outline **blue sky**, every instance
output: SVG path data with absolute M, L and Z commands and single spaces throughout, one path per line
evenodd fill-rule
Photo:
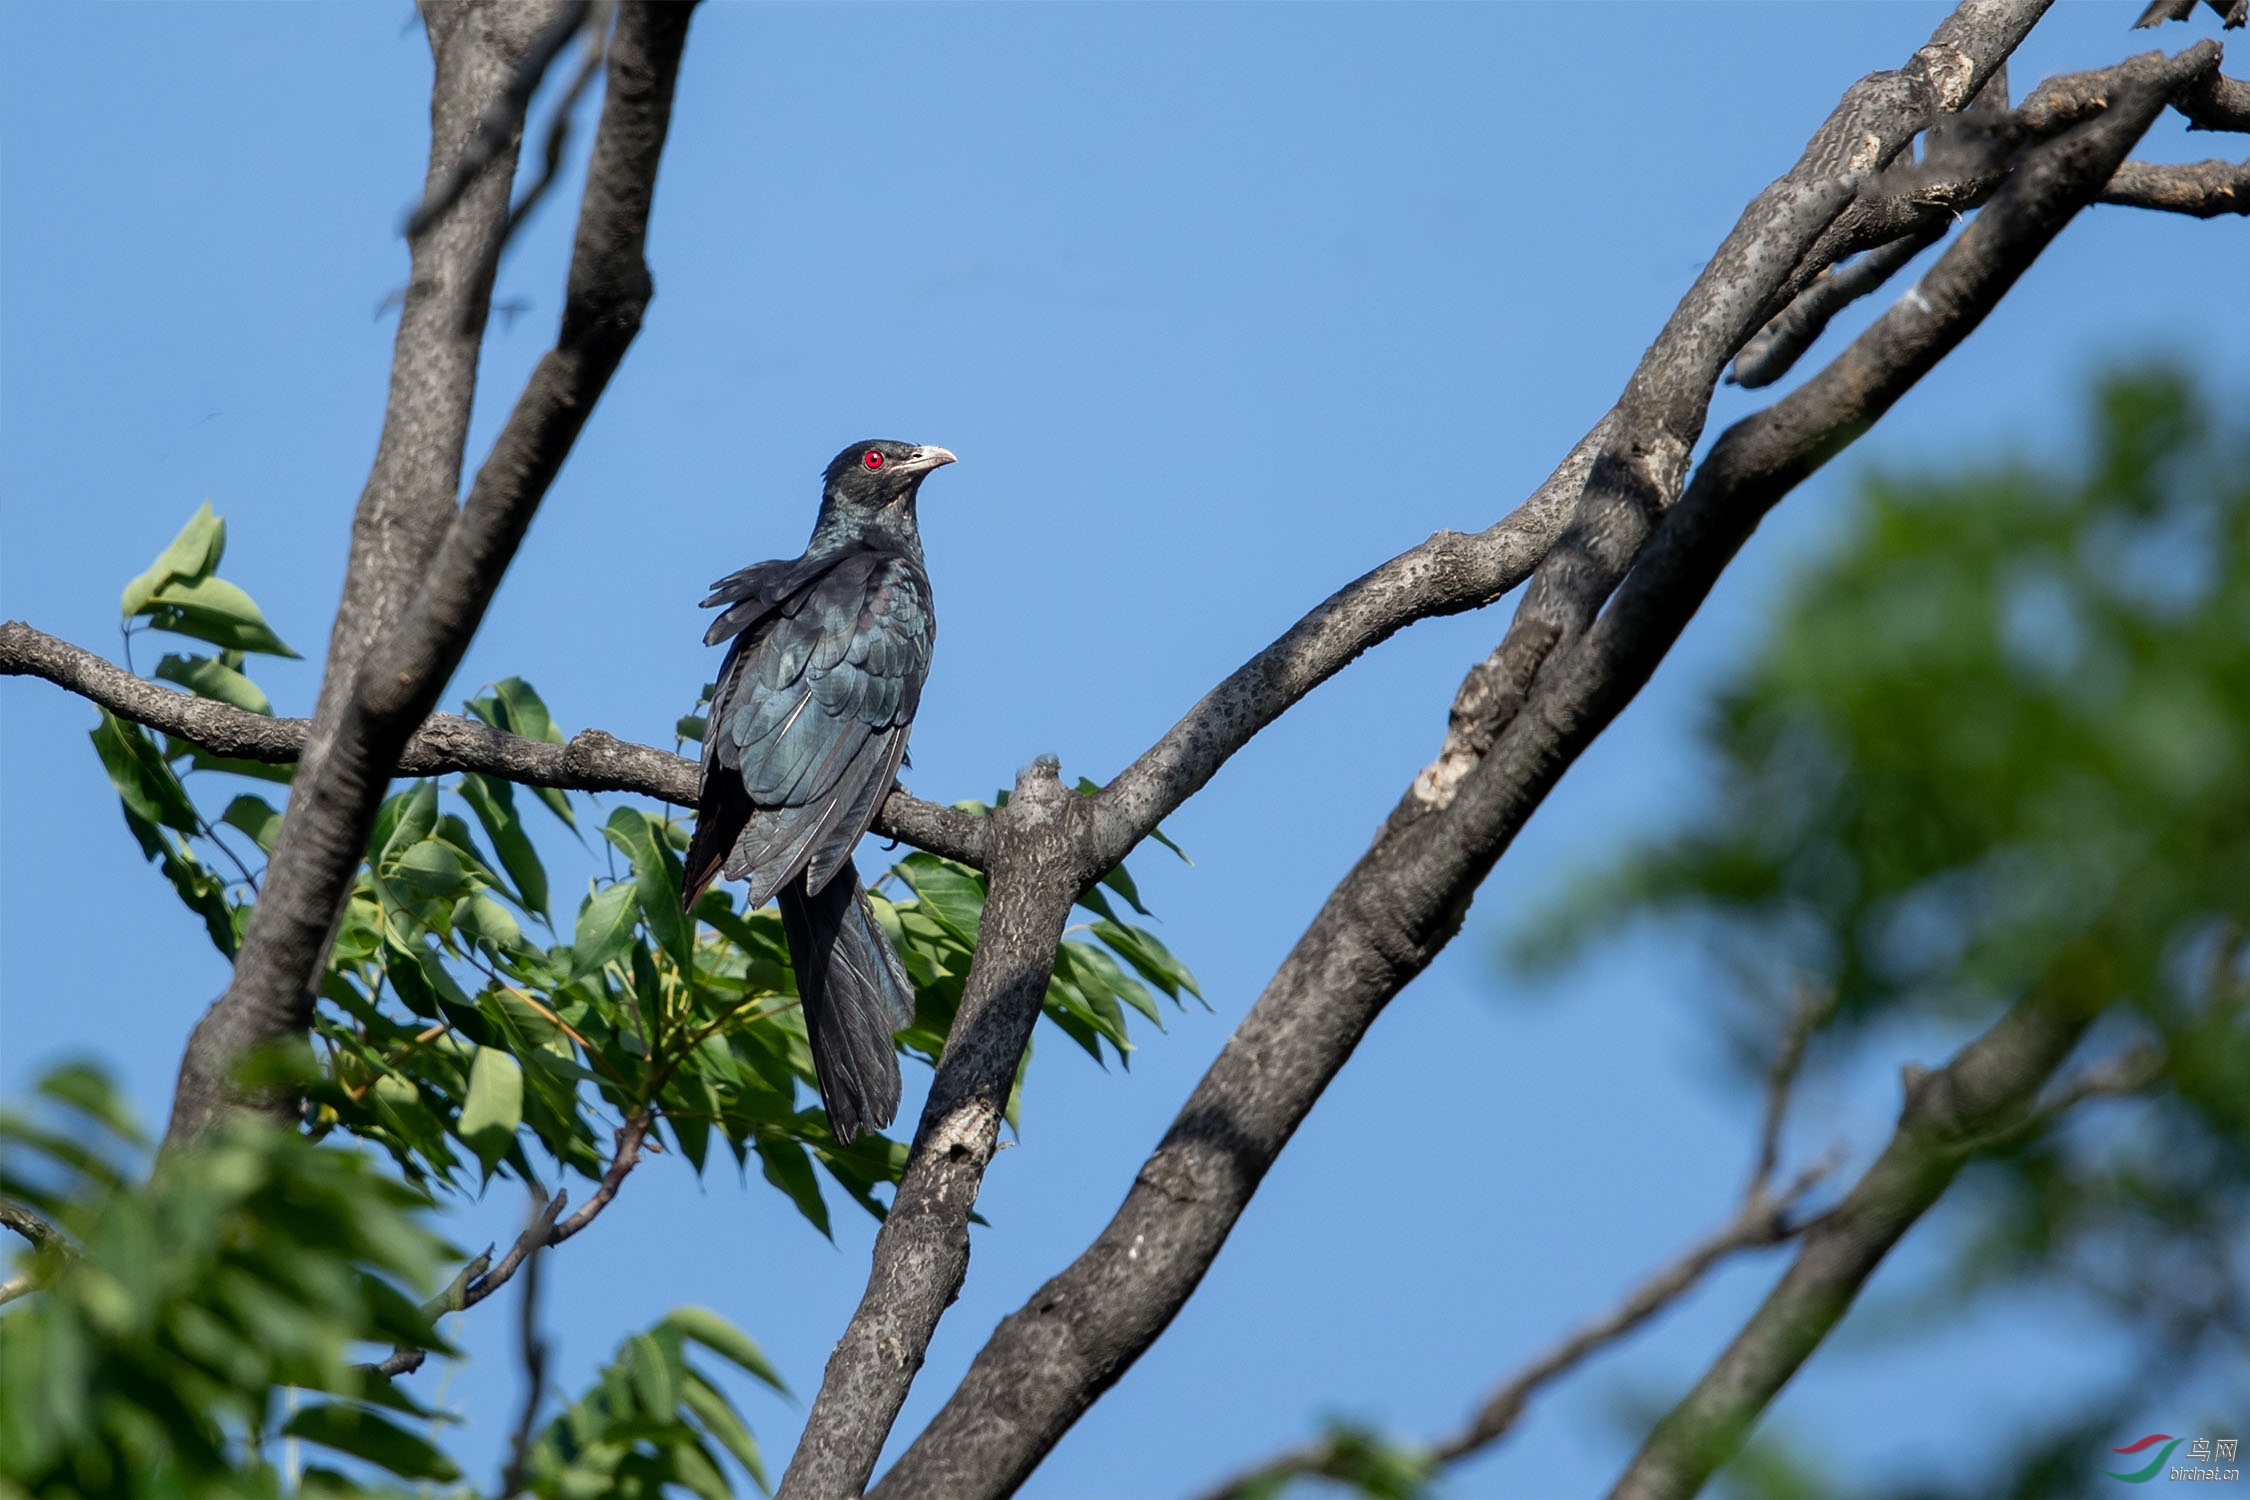
M 1338 584 L 1441 527 L 1481 528 L 1523 495 L 1596 417 L 1745 200 L 1788 165 L 1846 83 L 1909 56 L 1944 8 L 1898 4 L 707 6 L 694 25 L 649 245 L 659 295 L 448 695 L 515 673 L 538 683 L 561 723 L 662 743 L 713 667 L 694 602 L 713 576 L 800 547 L 828 455 L 875 432 L 956 450 L 922 507 L 943 632 L 914 740 L 914 790 L 944 800 L 988 795 L 1038 752 L 1106 780 L 1211 684 Z M 1185 1314 L 1025 1489 L 1038 1497 L 1179 1495 L 1343 1412 L 1425 1434 L 1460 1421 L 1485 1387 L 1725 1215 L 1746 1164 L 1753 1103 L 1724 1073 L 1693 952 L 1652 933 L 1534 986 L 1496 958 L 1507 927 L 1633 835 L 1693 813 L 1708 784 L 1691 736 L 1700 694 L 1748 651 L 1790 558 L 1818 545 L 1863 467 L 2072 447 L 2083 379 L 2107 358 L 2168 351 L 2238 392 L 2250 370 L 2245 227 L 2099 209 L 2074 226 L 1976 337 L 1755 539 L 1646 695 L 1570 774 L 1486 887 L 1455 947 L 1392 1007 L 1298 1136 Z M 226 568 L 310 661 L 258 666 L 282 712 L 310 706 L 355 500 L 378 428 L 404 251 L 395 229 L 426 154 L 427 51 L 407 5 L 16 5 L 0 9 L 0 611 L 114 653 L 116 594 L 206 496 L 230 521 Z M 916 1432 L 995 1322 L 1093 1236 L 1202 1067 L 1440 735 L 1452 689 L 1505 624 L 1496 611 L 1422 626 L 1372 653 L 1242 753 L 1171 826 L 1196 863 L 1138 855 L 1142 887 L 1213 1000 L 1110 1074 L 1043 1030 L 1020 1143 L 994 1165 L 967 1289 L 945 1322 L 898 1431 Z M 57 1057 L 92 1052 L 161 1120 L 184 1031 L 224 981 L 221 962 L 133 846 L 85 737 L 92 712 L 44 683 L 0 685 L 0 1086 L 15 1089 Z M 862 1285 L 871 1226 L 841 1216 L 832 1247 L 765 1188 L 648 1164 L 605 1220 L 549 1263 L 549 1311 L 566 1386 L 675 1302 L 709 1302 L 758 1335 L 805 1398 Z M 1775 1417 L 1849 1476 L 1948 1471 L 2103 1368 L 2069 1310 L 2008 1308 L 1915 1348 L 1845 1334 L 1785 1394 Z M 1574 1495 L 1607 1483 L 1634 1441 L 1617 1413 L 1693 1377 L 1780 1268 L 1750 1261 L 1537 1405 L 1518 1436 L 1458 1473 L 1458 1496 Z M 552 333 L 575 187 L 554 199 L 502 272 L 471 461 Z M 471 1417 L 455 1447 L 486 1474 L 513 1409 L 506 1315 L 489 1308 L 459 1329 L 472 1358 L 443 1388 Z M 1904 1038 L 1892 1063 L 1809 1092 L 1797 1144 L 1874 1146 L 1894 1105 L 1893 1061 L 1941 1056 L 1940 1036 Z M 2145 48 L 2130 3 L 2060 5 L 2017 59 L 2017 85 Z M 464 1243 L 507 1232 L 520 1206 L 505 1191 L 459 1214 Z M 802 1410 L 752 1393 L 752 1425 L 785 1452 Z M 1943 1214 L 1875 1284 L 1908 1287 Z M 2145 155 L 2212 154 L 2167 120 Z M 1712 431 L 1760 401 L 1722 391 Z

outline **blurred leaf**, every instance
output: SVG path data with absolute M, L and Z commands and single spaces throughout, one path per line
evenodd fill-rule
M 221 817 L 221 822 L 238 829 L 250 837 L 260 850 L 270 855 L 279 832 L 282 814 L 261 798 L 245 794 L 232 799 Z
M 323 1403 L 302 1408 L 288 1419 L 280 1431 L 361 1459 L 401 1478 L 449 1481 L 460 1477 L 460 1470 L 450 1459 L 426 1440 L 361 1407 L 339 1403 Z
M 690 1305 L 674 1308 L 664 1322 L 784 1396 L 789 1388 L 753 1339 L 719 1314 L 707 1308 Z

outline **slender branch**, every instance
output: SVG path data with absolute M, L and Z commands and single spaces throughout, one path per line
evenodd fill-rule
M 2168 21 L 2186 21 L 2193 13 L 2198 0 L 2152 0 L 2134 24 L 2135 28 L 2153 27 Z M 2208 0 L 2209 6 L 2227 28 L 2241 28 L 2250 16 L 2250 0 Z
M 1765 1082 L 1758 1146 L 1745 1195 L 1745 1202 L 1766 1194 L 1778 1164 L 1788 1109 L 1810 1040 L 1835 1012 L 1836 996 L 1834 989 L 1805 986 L 1798 991 L 1779 1036 Z
M 24 1296 L 36 1288 L 37 1283 L 29 1273 L 20 1273 L 0 1282 L 0 1306 Z
M 0 1197 L 0 1224 L 20 1235 L 36 1248 L 69 1251 L 72 1242 L 58 1228 L 32 1209 L 11 1199 Z
M 1642 686 L 1759 515 L 1869 426 L 1979 322 L 2138 140 L 2180 70 L 2210 67 L 2216 52 L 2207 45 L 2172 65 L 2156 57 L 2136 64 L 2149 86 L 2028 159 L 1919 286 L 1801 389 L 1725 434 L 1605 612 L 1587 628 L 1540 654 L 1527 691 L 1509 683 L 1523 612 L 1499 651 L 1466 684 L 1447 749 L 1461 757 L 1426 770 L 1369 851 L 1332 896 L 1201 1082 L 1096 1243 L 1001 1324 L 953 1396 L 873 1493 L 878 1496 L 989 1496 L 1009 1494 L 1068 1427 L 1158 1336 L 1199 1282 L 1271 1162 L 1385 1003 L 1449 941 L 1476 886 L 1567 766 Z
M 529 103 L 553 60 L 585 25 L 591 8 L 588 0 L 567 0 L 532 40 L 504 82 L 479 115 L 475 128 L 448 169 L 426 190 L 424 198 L 406 218 L 402 231 L 410 241 L 427 232 L 454 206 L 473 183 L 506 153 L 512 163 L 514 146 L 520 135 Z
M 519 784 L 585 791 L 624 791 L 687 807 L 694 804 L 700 771 L 698 763 L 662 749 L 621 741 L 600 730 L 584 730 L 563 745 L 519 737 L 470 719 L 433 713 L 405 744 L 393 769 L 400 777 L 476 772 Z M 304 752 L 312 720 L 270 717 L 171 690 L 125 671 L 91 652 L 17 622 L 0 623 L 0 675 L 38 676 L 130 720 L 221 757 L 270 764 L 295 764 Z M 881 835 L 981 868 L 985 859 L 985 822 L 972 814 L 917 799 L 903 789 L 894 790 L 881 809 L 873 828 Z
M 2099 199 L 2101 203 L 2178 213 L 2206 219 L 2225 214 L 2250 215 L 2250 161 L 2231 163 L 2217 159 L 2190 164 L 2159 164 L 2131 161 L 2122 164 Z
M 549 1246 L 558 1245 L 581 1231 L 613 1201 L 624 1179 L 638 1163 L 654 1117 L 653 1105 L 636 1112 L 618 1133 L 612 1159 L 593 1195 L 568 1219 L 555 1224 L 543 1243 Z
M 1494 1443 L 1514 1428 L 1533 1395 L 1595 1354 L 1634 1331 L 1698 1285 L 1714 1267 L 1737 1252 L 1780 1244 L 1802 1232 L 1793 1210 L 1841 1163 L 1836 1151 L 1804 1170 L 1776 1196 L 1771 1185 L 1779 1133 L 1810 1034 L 1833 1012 L 1833 1000 L 1809 990 L 1800 994 L 1785 1020 L 1766 1081 L 1754 1167 L 1732 1219 L 1643 1282 L 1612 1309 L 1566 1336 L 1496 1387 L 1462 1428 L 1412 1455 L 1423 1479 Z M 1290 1478 L 1313 1477 L 1351 1482 L 1364 1456 L 1361 1446 L 1347 1437 L 1334 1436 L 1286 1451 L 1205 1490 L 1202 1500 L 1244 1500 L 1273 1493 Z
M 1866 1280 L 1896 1242 L 1941 1196 L 1981 1138 L 2020 1120 L 2078 1040 L 2092 1016 L 2089 1008 L 2042 995 L 2022 1000 L 1940 1071 L 1910 1076 L 1905 1104 L 1893 1140 L 1840 1204 L 1807 1229 L 1795 1261 L 1751 1320 L 1687 1398 L 1659 1423 L 1611 1492 L 1611 1500 L 1687 1500 L 1738 1448 L 1758 1414 L 1842 1317 Z
M 541 202 L 559 174 L 573 128 L 578 103 L 605 61 L 608 20 L 606 3 L 598 10 L 590 9 L 581 27 L 587 39 L 584 59 L 555 108 L 543 146 L 540 173 L 511 208 L 500 242 L 502 251 Z
M 500 1477 L 499 1494 L 510 1498 L 522 1492 L 537 1414 L 545 1394 L 548 1347 L 539 1331 L 537 1310 L 543 1246 L 535 1246 L 524 1264 L 525 1272 L 519 1319 L 519 1353 L 525 1376 L 525 1391 L 519 1417 L 511 1437 L 509 1457 Z M 546 1217 L 544 1207 L 538 1217 Z
M 1949 227 L 1946 218 L 1936 218 L 1927 225 L 1865 253 L 1845 265 L 1826 270 L 1747 344 L 1730 369 L 1729 380 L 1746 388 L 1762 388 L 1781 378 L 1845 307 L 1880 288 L 1919 253 L 1942 238 Z
M 618 1132 L 613 1157 L 597 1187 L 586 1203 L 566 1220 L 558 1219 L 568 1202 L 568 1192 L 559 1190 L 547 1199 L 498 1264 L 492 1263 L 490 1250 L 468 1262 L 444 1291 L 424 1306 L 423 1311 L 430 1319 L 476 1306 L 502 1288 L 541 1250 L 555 1247 L 582 1231 L 614 1201 L 624 1180 L 640 1161 L 654 1117 L 653 1107 L 637 1111 Z M 392 1377 L 417 1371 L 426 1360 L 425 1351 L 401 1348 L 371 1368 Z

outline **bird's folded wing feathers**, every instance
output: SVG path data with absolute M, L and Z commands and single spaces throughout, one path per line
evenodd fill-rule
M 706 743 L 706 767 L 735 771 L 755 808 L 725 860 L 728 876 L 755 872 L 750 899 L 755 906 L 811 862 L 818 887 L 841 866 L 873 815 L 876 800 L 895 777 L 927 667 L 933 628 L 926 583 L 918 567 L 897 553 L 863 552 L 830 561 L 825 570 L 807 578 L 801 566 L 762 564 L 723 581 L 713 599 L 731 604 L 726 617 L 749 612 L 712 704 Z M 796 591 L 776 600 L 769 593 L 793 579 Z

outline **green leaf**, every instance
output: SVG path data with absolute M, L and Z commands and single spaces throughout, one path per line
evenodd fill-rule
M 659 821 L 634 807 L 619 807 L 602 829 L 606 837 L 629 858 L 633 866 L 635 895 L 652 934 L 683 970 L 692 963 L 693 926 L 681 904 L 681 869 Z
M 625 954 L 635 930 L 635 882 L 626 878 L 597 889 L 582 905 L 575 924 L 572 948 L 574 977 L 595 973 Z
M 229 704 L 253 713 L 271 716 L 271 704 L 266 694 L 244 674 L 215 658 L 167 654 L 161 658 L 153 674 L 156 678 L 181 685 L 200 697 Z
M 510 678 L 491 685 L 491 694 L 470 699 L 465 706 L 472 716 L 521 737 L 557 744 L 565 743 L 565 738 L 554 724 L 545 703 L 529 683 L 520 678 Z M 559 818 L 575 831 L 575 815 L 566 793 L 554 788 L 539 787 L 530 789 Z
M 630 1335 L 626 1342 L 627 1360 L 636 1394 L 645 1413 L 658 1418 L 671 1416 L 676 1410 L 679 1398 L 671 1360 L 667 1359 L 664 1347 L 647 1332 Z
M 1121 862 L 1103 877 L 1100 884 L 1117 892 L 1131 905 L 1135 912 L 1143 916 L 1151 915 L 1140 899 L 1135 883 L 1127 869 Z
M 483 945 L 496 957 L 526 952 L 529 948 L 519 923 L 497 900 L 483 890 L 475 890 L 456 903 L 452 918 L 456 931 Z
M 458 792 L 471 807 L 525 908 L 544 916 L 549 912 L 549 888 L 546 874 L 513 803 L 512 786 L 503 780 L 474 773 L 463 776 Z
M 675 728 L 676 736 L 682 740 L 701 743 L 708 732 L 707 718 L 701 715 L 687 715 L 679 718 L 676 722 Z
M 145 730 L 102 710 L 100 721 L 90 737 L 128 814 L 191 836 L 201 831 L 201 819 L 184 789 Z
M 337 1403 L 324 1403 L 299 1409 L 281 1429 L 284 1434 L 332 1448 L 375 1465 L 398 1477 L 446 1482 L 460 1478 L 459 1468 L 442 1452 L 426 1440 L 361 1407 Z
M 458 1119 L 457 1134 L 479 1157 L 489 1175 L 511 1147 L 523 1117 L 523 1077 L 521 1065 L 513 1055 L 494 1047 L 479 1047 L 471 1065 L 468 1094 Z
M 298 655 L 273 633 L 256 604 L 240 586 L 216 577 L 168 582 L 142 608 L 155 628 L 209 642 L 225 649 L 294 658 Z
M 433 838 L 413 845 L 384 872 L 425 896 L 442 897 L 453 895 L 463 885 L 464 865 L 458 854 L 446 844 Z
M 437 827 L 439 812 L 435 781 L 421 781 L 408 792 L 390 798 L 377 819 L 376 834 L 383 835 L 384 813 L 391 817 L 390 829 L 377 854 L 377 865 L 385 865 L 397 859 L 413 846 L 430 837 Z
M 233 799 L 222 814 L 221 822 L 236 828 L 250 837 L 262 851 L 270 855 L 278 835 L 282 814 L 256 795 L 243 794 Z
M 766 1180 L 785 1194 L 807 1220 L 825 1236 L 833 1238 L 831 1221 L 809 1158 L 803 1145 L 793 1139 L 761 1135 L 755 1145 Z
M 126 586 L 121 601 L 121 618 L 128 620 L 144 612 L 150 599 L 171 582 L 204 578 L 214 572 L 223 554 L 225 543 L 225 521 L 215 516 L 207 498 L 153 564 Z
M 664 1320 L 664 1324 L 728 1361 L 781 1394 L 788 1394 L 786 1383 L 752 1338 L 715 1311 L 698 1305 L 687 1305 L 673 1309 Z
M 681 1390 L 681 1404 L 699 1420 L 706 1431 L 724 1447 L 747 1471 L 761 1490 L 769 1490 L 770 1486 L 760 1451 L 746 1424 L 721 1392 L 690 1366 L 685 1372 Z
M 894 867 L 903 881 L 912 889 L 924 907 L 964 944 L 973 947 L 978 938 L 985 893 L 983 879 L 968 867 L 917 852 Z

